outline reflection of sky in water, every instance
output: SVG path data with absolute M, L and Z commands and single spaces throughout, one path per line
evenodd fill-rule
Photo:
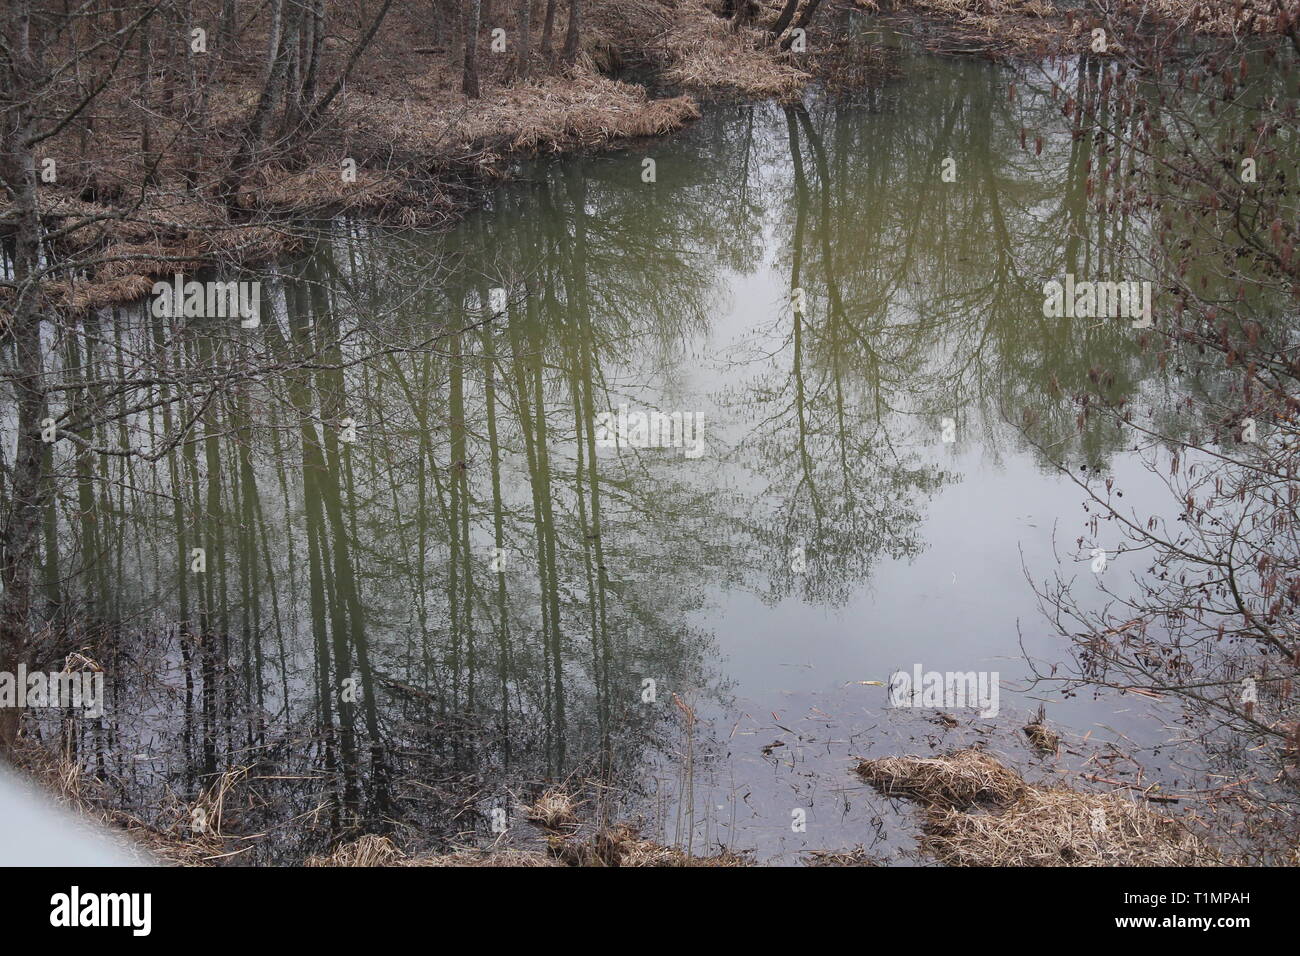
M 464 705 L 464 657 L 465 616 L 447 606 L 471 576 L 478 698 L 467 721 L 483 739 L 453 758 L 505 791 L 509 772 L 539 779 L 556 751 L 552 661 L 541 637 L 545 599 L 559 609 L 566 702 L 563 775 L 591 760 L 609 713 L 612 763 L 662 838 L 680 837 L 681 722 L 654 719 L 638 704 L 642 677 L 656 677 L 660 709 L 679 693 L 698 708 L 695 849 L 718 839 L 766 857 L 866 843 L 905 848 L 908 820 L 851 775 L 852 756 L 937 752 L 982 739 L 1022 766 L 1035 764 L 1018 731 L 1043 694 L 1023 695 L 1024 649 L 1049 669 L 1068 650 L 1041 614 L 1031 585 L 1060 571 L 1089 590 L 1094 576 L 1074 545 L 1087 526 L 1082 490 L 1055 471 L 1010 423 L 1027 407 L 1043 415 L 1040 439 L 1077 467 L 1100 465 L 1139 514 L 1167 512 L 1162 488 L 1096 424 L 1077 434 L 1069 404 L 1048 394 L 1080 391 L 1093 364 L 1115 371 L 1124 393 L 1162 403 L 1166 386 L 1121 327 L 1041 318 L 1043 277 L 1124 267 L 1074 231 L 1085 204 L 1062 198 L 1085 171 L 1084 146 L 1050 136 L 1041 157 L 1014 144 L 1041 105 L 1027 92 L 1009 106 L 1002 74 L 981 64 L 924 61 L 906 109 L 890 93 L 859 109 L 714 106 L 694 129 L 653 146 L 660 183 L 640 183 L 640 151 L 541 163 L 449 235 L 340 229 L 305 269 L 335 296 L 340 320 L 381 336 L 424 335 L 499 282 L 516 298 L 492 333 L 463 335 L 466 467 L 454 470 L 449 348 L 348 370 L 340 406 L 362 426 L 345 488 L 327 468 L 319 486 L 304 482 L 297 407 L 280 379 L 250 400 L 264 424 L 276 410 L 277 444 L 261 440 L 252 463 L 268 527 L 263 547 L 280 587 L 275 612 L 261 593 L 263 634 L 281 613 L 293 719 L 316 720 L 316 624 L 331 641 L 368 641 L 377 673 L 376 722 L 414 760 L 411 775 L 444 773 L 439 747 L 462 741 L 420 710 Z M 591 544 L 579 512 L 573 388 L 589 374 L 595 413 L 629 408 L 703 415 L 708 455 L 691 461 L 678 450 L 599 449 L 602 558 L 609 586 L 585 564 Z M 999 671 L 1001 716 L 989 721 L 959 711 L 957 728 L 886 706 L 889 674 L 919 664 L 927 671 Z M 1166 739 L 1142 701 L 1084 696 L 1049 703 L 1049 719 L 1096 742 L 1125 735 L 1138 744 Z M 356 561 L 363 626 L 350 632 L 334 590 L 309 596 L 307 526 L 312 507 L 329 557 Z M 496 354 L 506 590 L 486 564 L 495 534 L 482 353 Z M 318 328 L 324 316 L 303 289 L 278 279 L 259 335 Z M 136 569 L 128 547 L 125 578 L 143 580 L 141 603 L 176 621 L 169 553 Z M 522 380 L 532 429 L 542 395 L 550 473 L 530 475 L 516 390 Z M 534 506 L 546 488 L 554 505 L 553 554 L 538 560 Z M 789 304 L 796 234 L 807 312 L 797 336 Z M 509 685 L 510 770 L 496 736 L 499 682 Z M 267 711 L 282 712 L 277 647 L 268 642 Z M 1118 588 L 1141 559 L 1112 554 L 1106 583 Z M 178 737 L 176 712 L 146 697 L 149 718 Z M 496 623 L 510 622 L 505 680 L 498 680 Z M 956 155 L 961 181 L 940 188 L 936 158 Z M 357 522 L 356 540 L 323 517 L 322 500 Z M 607 599 L 608 627 L 592 639 L 591 593 Z M 608 687 L 592 650 L 597 639 L 609 640 Z M 791 575 L 789 548 L 805 545 L 808 571 Z M 454 584 L 448 567 L 464 541 L 471 549 Z M 791 808 L 808 811 L 808 833 L 790 831 Z M 175 645 L 166 644 L 171 685 L 181 687 Z M 469 490 L 459 514 L 450 499 L 458 476 Z M 310 427 L 333 427 L 308 396 Z M 956 420 L 956 443 L 940 440 L 945 416 Z
M 1080 557 L 1075 541 L 1088 528 L 1082 490 L 1051 468 L 997 413 L 996 403 L 969 401 L 959 398 L 898 392 L 878 421 L 889 433 L 892 452 L 944 473 L 935 493 L 915 493 L 920 522 L 897 533 L 914 536 L 918 547 L 892 557 L 885 547 L 860 580 L 847 581 L 842 599 L 822 601 L 802 595 L 798 583 L 774 598 L 763 581 L 785 561 L 779 554 L 754 552 L 741 582 L 701 569 L 704 605 L 689 615 L 690 624 L 713 636 L 719 655 L 713 689 L 687 689 L 713 735 L 716 761 L 698 772 L 696 834 L 785 859 L 802 850 L 873 842 L 871 820 L 888 817 L 880 850 L 907 846 L 893 830 L 909 824 L 850 775 L 850 756 L 939 751 L 980 739 L 1021 765 L 1036 763 L 1019 731 L 1043 699 L 1056 726 L 1092 740 L 1147 747 L 1167 739 L 1149 701 L 1115 695 L 1062 700 L 1043 688 L 1028 692 L 1026 652 L 1046 671 L 1067 656 L 1063 642 L 1043 616 L 1027 574 L 1038 583 L 1058 572 L 1077 579 L 1080 596 L 1094 589 L 1086 548 Z M 776 227 L 785 210 L 765 193 L 764 258 L 743 274 L 720 266 L 708 332 L 683 342 L 676 366 L 651 370 L 634 352 L 625 364 L 605 368 L 613 405 L 705 413 L 712 455 L 694 462 L 672 456 L 650 460 L 654 474 L 701 490 L 717 487 L 720 506 L 742 520 L 777 521 L 793 507 L 793 488 L 749 448 L 776 432 L 787 445 L 795 440 L 790 420 L 774 427 L 775 410 L 791 403 L 790 228 Z M 911 714 L 887 709 L 888 688 L 863 685 L 919 663 L 927 671 L 999 671 L 1002 681 L 1000 719 L 983 722 L 970 711 L 950 710 L 962 726 L 949 730 L 927 722 L 933 711 Z M 1136 457 L 1114 449 L 1106 444 L 1104 471 L 1124 493 L 1123 505 L 1145 515 L 1168 512 L 1167 493 Z M 909 287 L 881 318 L 880 328 L 923 322 L 924 289 Z M 1107 585 L 1122 593 L 1127 575 L 1144 571 L 1140 556 L 1116 556 L 1104 522 L 1096 543 L 1108 549 Z M 1051 202 L 1029 199 L 1022 213 L 1056 239 Z M 811 406 L 830 401 L 819 387 L 820 358 L 804 343 Z M 920 354 L 937 366 L 954 359 L 942 338 L 920 345 Z M 959 420 L 956 443 L 943 444 L 936 407 Z M 824 298 L 811 309 L 803 333 L 812 338 L 827 315 Z M 1062 346 L 1055 361 L 1079 365 L 1089 353 L 1085 340 L 1076 349 Z M 801 805 L 809 810 L 809 833 L 792 833 L 788 813 Z M 1023 278 L 1027 296 L 1002 306 L 1019 310 L 1040 301 L 1030 278 Z M 868 401 L 859 382 L 845 385 L 852 422 L 854 404 Z M 809 566 L 819 561 L 817 538 L 794 537 L 782 544 L 806 542 Z M 1043 407 L 1050 402 L 1038 384 L 1016 393 Z M 752 393 L 785 386 L 777 401 L 750 400 Z M 706 521 L 694 526 L 700 543 L 708 543 L 711 528 Z M 1043 323 L 1041 317 L 1026 309 L 1013 323 Z M 680 836 L 682 824 L 667 820 L 664 837 Z M 985 316 L 957 314 L 955 321 L 981 322 Z M 733 812 L 739 832 L 729 837 Z

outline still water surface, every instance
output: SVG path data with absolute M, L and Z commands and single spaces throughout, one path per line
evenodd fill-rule
M 101 494 L 60 502 L 91 614 L 124 636 L 115 693 L 116 731 L 99 733 L 100 765 L 121 775 L 158 820 L 176 819 L 210 773 L 248 764 L 263 802 L 228 812 L 228 832 L 271 832 L 245 858 L 291 859 L 324 845 L 334 828 L 394 829 L 408 846 L 488 843 L 492 807 L 508 807 L 509 842 L 529 839 L 516 805 L 545 780 L 603 780 L 586 794 L 618 817 L 643 817 L 646 835 L 705 851 L 721 843 L 777 862 L 858 844 L 903 861 L 912 818 L 851 775 L 854 756 L 938 751 L 980 739 L 1022 766 L 1040 766 L 1017 731 L 1043 699 L 1058 728 L 1139 748 L 1163 740 L 1158 719 L 1131 698 L 1060 698 L 1028 683 L 1027 654 L 1048 670 L 1066 651 L 1041 614 L 1031 583 L 1061 573 L 1090 587 L 1084 493 L 1054 466 L 1109 475 L 1143 514 L 1168 510 L 1143 467 L 1104 426 L 1079 426 L 1065 401 L 1095 366 L 1111 370 L 1123 390 L 1165 401 L 1168 375 L 1142 354 L 1125 322 L 1042 318 L 1042 281 L 1067 274 L 1127 276 L 1117 236 L 1137 225 L 1089 216 L 1084 182 L 1094 142 L 1057 134 L 1032 80 L 983 63 L 912 58 L 900 80 L 846 102 L 712 106 L 692 129 L 641 149 L 531 164 L 450 234 L 391 232 L 339 219 L 269 278 L 260 329 L 176 339 L 125 311 L 95 341 L 189 363 L 220 362 L 249 343 L 287 361 L 323 348 L 321 368 L 234 388 L 197 414 L 200 440 Z M 999 716 L 949 708 L 957 727 L 936 723 L 934 711 L 890 709 L 883 681 L 914 668 L 999 673 Z M 607 413 L 677 414 L 694 425 L 692 448 L 607 447 Z M 203 580 L 182 571 L 181 556 L 202 542 L 211 556 Z M 1110 583 L 1142 567 L 1112 553 Z M 333 800 L 304 831 L 285 822 Z M 1178 760 L 1162 764 L 1167 786 L 1186 779 Z M 642 181 L 644 157 L 656 159 L 657 182 Z M 955 159 L 956 182 L 941 181 L 943 159 Z M 82 468 L 138 469 L 84 458 Z M 177 428 L 160 416 L 141 431 Z

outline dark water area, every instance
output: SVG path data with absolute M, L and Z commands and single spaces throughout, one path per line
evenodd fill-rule
M 909 56 L 900 79 L 840 101 L 812 93 L 800 104 L 713 104 L 689 131 L 623 152 L 532 162 L 451 233 L 394 231 L 343 218 L 322 225 L 299 255 L 242 278 L 261 281 L 260 324 L 159 318 L 145 305 L 102 312 L 47 346 L 96 403 L 120 400 L 95 382 L 99 363 L 134 361 L 175 371 L 155 387 L 184 397 L 178 406 L 143 407 L 96 442 L 145 450 L 145 460 L 73 449 L 56 452 L 68 483 L 47 515 L 42 598 L 57 639 L 52 661 L 79 650 L 105 667 L 108 697 L 102 721 L 36 719 L 36 729 L 108 782 L 114 800 L 161 828 L 189 837 L 198 805 L 236 862 L 292 862 L 363 832 L 385 832 L 411 851 L 536 841 L 518 808 L 556 781 L 582 793 L 587 815 L 640 821 L 645 836 L 705 853 L 721 845 L 785 864 L 812 850 L 856 847 L 904 864 L 916 829 L 909 809 L 870 790 L 852 772 L 856 757 L 940 751 L 981 741 L 1033 776 L 1060 775 L 1113 744 L 1171 787 L 1202 785 L 1213 755 L 1164 746 L 1178 711 L 1135 696 L 1062 694 L 1047 677 L 1068 651 L 1044 615 L 1033 585 L 1060 575 L 1094 588 L 1094 548 L 1107 550 L 1110 587 L 1144 568 L 1088 505 L 1077 480 L 1103 475 L 1144 515 L 1178 511 L 1121 433 L 1062 402 L 1100 366 L 1152 409 L 1172 407 L 1186 382 L 1141 348 L 1129 322 L 1043 317 L 1043 281 L 1067 275 L 1139 275 L 1126 255 L 1143 222 L 1089 214 L 1088 177 L 1106 144 L 1060 131 L 1034 69 Z M 998 689 L 994 707 L 890 706 L 890 675 L 913 670 L 986 674 Z M 1019 730 L 1041 703 L 1069 743 L 1059 760 L 1035 755 Z M 217 388 L 192 385 L 188 371 L 230 370 Z

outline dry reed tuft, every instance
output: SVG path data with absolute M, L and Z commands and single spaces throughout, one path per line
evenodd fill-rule
M 1022 728 L 1023 731 L 1035 749 L 1043 753 L 1057 753 L 1062 738 L 1047 726 L 1045 709 L 1041 704 L 1034 720 Z
M 552 831 L 570 831 L 577 826 L 577 805 L 571 796 L 562 788 L 551 788 L 544 792 L 527 810 L 527 819 L 546 829 Z
M 998 813 L 969 813 L 954 809 L 933 809 L 928 812 L 920 845 L 922 850 L 944 864 L 955 866 L 1195 866 L 1222 865 L 1221 859 L 1176 820 L 1159 813 L 1136 800 L 1114 793 L 1084 793 L 1071 790 L 1028 788 L 1014 804 Z
M 406 854 L 387 837 L 373 834 L 366 834 L 352 842 L 340 845 L 328 853 L 309 857 L 304 865 L 308 867 L 376 867 L 401 865 L 407 861 Z
M 913 798 L 926 806 L 920 848 L 941 863 L 957 866 L 1162 866 L 1221 865 L 1220 856 L 1188 830 L 1181 821 L 1163 815 L 1139 801 L 1119 793 L 1086 793 L 1062 787 L 1035 787 L 986 752 L 971 747 L 940 758 L 897 757 L 862 761 L 857 772 L 883 793 Z
M 1005 766 L 989 753 L 975 748 L 968 748 L 944 757 L 929 758 L 891 757 L 862 761 L 857 769 L 858 774 L 886 795 L 913 798 L 931 806 L 962 808 L 981 805 L 1004 805 L 1016 799 L 1028 786 L 1014 770 Z

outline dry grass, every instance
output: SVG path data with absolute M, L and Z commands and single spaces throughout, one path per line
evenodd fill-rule
M 954 866 L 1196 866 L 1221 865 L 1222 861 L 1178 821 L 1163 815 L 1136 800 L 1114 793 L 1083 793 L 1070 790 L 1029 788 L 1015 803 L 998 813 L 971 813 L 953 809 L 929 811 L 920 847 L 940 862 Z
M 693 856 L 676 847 L 669 847 L 641 838 L 637 829 L 624 823 L 598 831 L 592 839 L 586 841 L 570 840 L 552 842 L 552 851 L 561 861 L 570 866 L 602 867 L 738 867 L 751 865 L 750 858 L 725 851 L 712 856 Z
M 688 0 L 667 39 L 671 64 L 665 72 L 670 81 L 696 90 L 727 90 L 749 97 L 788 99 L 798 95 L 812 78 L 811 74 L 796 68 L 779 55 L 775 47 L 765 45 L 763 30 L 748 28 L 732 32 L 727 22 L 717 17 L 699 0 Z
M 1057 753 L 1062 738 L 1047 725 L 1044 706 L 1040 705 L 1035 719 L 1022 729 L 1033 746 L 1042 753 Z
M 407 860 L 406 854 L 387 837 L 373 834 L 367 834 L 350 843 L 344 844 L 329 853 L 309 857 L 304 865 L 308 867 L 376 867 L 400 865 Z
M 1199 0 L 1192 2 L 1185 0 L 1149 0 L 1148 8 L 1151 13 L 1184 31 L 1189 31 L 1204 35 L 1243 35 L 1251 33 L 1268 33 L 1277 30 L 1277 17 L 1282 5 L 1278 0 Z
M 751 861 L 745 856 L 725 852 L 707 857 L 689 856 L 681 850 L 642 839 L 634 827 L 623 823 L 597 832 L 591 839 L 584 840 L 553 834 L 548 839 L 548 851 L 513 849 L 482 849 L 462 848 L 446 854 L 408 856 L 384 837 L 369 835 L 308 860 L 307 865 L 314 867 L 394 866 L 411 867 L 725 867 L 750 865 Z
M 142 863 L 187 866 L 205 866 L 213 856 L 221 851 L 220 842 L 213 837 L 184 838 L 149 825 L 132 814 L 110 807 L 114 797 L 103 782 L 87 774 L 79 764 L 28 739 L 19 737 L 13 757 L 15 766 L 25 772 L 60 804 L 72 812 L 120 835 L 128 849 L 137 848 Z
M 908 6 L 931 14 L 940 15 L 966 20 L 987 20 L 1012 16 L 1038 19 L 1052 17 L 1056 12 L 1054 6 L 1045 0 L 911 0 Z
M 1178 820 L 1163 815 L 1146 804 L 1121 793 L 1086 793 L 1066 788 L 1034 786 L 986 752 L 971 747 L 940 758 L 897 757 L 862 761 L 857 772 L 884 793 L 915 799 L 926 807 L 920 848 L 942 864 L 958 866 L 1192 866 L 1221 865 L 1222 859 Z
M 533 79 L 522 83 L 511 76 L 513 57 L 481 56 L 482 99 L 470 100 L 459 91 L 459 70 L 446 49 L 412 53 L 412 30 L 426 30 L 428 24 L 390 16 L 372 52 L 376 68 L 359 70 L 311 143 L 298 151 L 261 156 L 236 202 L 245 213 L 234 222 L 215 193 L 233 144 L 256 100 L 251 76 L 234 69 L 218 76 L 211 87 L 206 139 L 201 143 L 173 117 L 156 116 L 154 144 L 167 144 L 154 170 L 156 180 L 139 201 L 147 164 L 139 148 L 139 108 L 127 89 L 109 88 L 97 102 L 95 139 L 79 144 L 71 130 L 49 149 L 67 157 L 58 185 L 42 189 L 42 213 L 50 229 L 64 226 L 75 216 L 104 216 L 63 245 L 65 254 L 86 253 L 105 260 L 91 276 L 46 286 L 54 306 L 79 311 L 147 294 L 154 280 L 217 261 L 230 264 L 261 262 L 293 246 L 291 231 L 273 227 L 277 216 L 334 209 L 366 211 L 406 225 L 448 225 L 472 203 L 475 183 L 501 178 L 511 154 L 596 149 L 672 132 L 699 117 L 699 107 L 689 95 L 655 99 L 640 85 L 617 81 L 600 73 L 636 61 L 661 69 L 684 50 L 695 64 L 684 71 L 705 82 L 699 50 L 669 38 L 685 24 L 691 31 L 715 20 L 700 0 L 648 0 L 630 6 L 618 0 L 593 0 L 588 7 L 581 54 L 572 67 L 535 60 Z M 722 57 L 709 75 L 721 85 L 758 94 L 788 90 L 797 71 L 780 64 L 761 80 L 767 52 L 743 49 L 741 38 L 715 36 Z M 356 182 L 344 182 L 339 165 L 345 157 L 357 161 Z M 729 68 L 743 71 L 736 85 L 726 82 Z
M 544 792 L 527 810 L 528 819 L 547 830 L 557 832 L 570 831 L 577 825 L 577 804 L 567 792 L 560 788 L 551 788 Z
M 1082 52 L 1090 46 L 1092 21 L 1048 0 L 909 0 L 893 5 L 897 14 L 916 13 L 945 22 L 947 35 L 926 42 L 935 53 L 976 53 L 997 56 L 1042 55 L 1063 50 Z M 1157 24 L 1183 34 L 1238 36 L 1279 31 L 1278 15 L 1285 0 L 1152 0 L 1142 5 L 1141 15 L 1148 26 Z M 1122 46 L 1111 38 L 1109 53 L 1122 52 Z
M 890 757 L 863 761 L 857 769 L 858 774 L 884 794 L 915 799 L 928 805 L 963 808 L 982 805 L 1003 805 L 1016 799 L 1028 786 L 1019 775 L 985 751 L 969 748 L 941 758 Z
M 642 87 L 607 78 L 578 69 L 568 77 L 514 86 L 502 91 L 502 95 L 467 113 L 452 126 L 453 137 L 466 144 L 484 143 L 510 151 L 559 151 L 604 147 L 621 140 L 663 135 L 699 117 L 698 105 L 688 96 L 652 100 Z
M 403 184 L 400 177 L 386 171 L 357 168 L 355 182 L 344 181 L 340 163 L 315 164 L 302 169 L 286 169 L 282 167 L 266 167 L 261 172 L 255 193 L 256 202 L 261 206 L 293 210 L 301 210 L 330 207 L 341 211 L 385 208 L 401 195 Z
M 544 793 L 528 810 L 528 817 L 546 832 L 546 850 L 498 847 L 480 848 L 460 847 L 443 854 L 410 855 L 388 836 L 369 833 L 308 858 L 303 865 L 315 868 L 342 867 L 552 867 L 556 866 L 687 867 L 728 867 L 753 865 L 749 856 L 724 851 L 711 856 L 698 856 L 642 838 L 634 825 L 622 824 L 596 829 L 589 838 L 579 838 L 578 803 L 562 788 L 554 787 Z M 34 741 L 20 737 L 15 762 L 62 805 L 93 822 L 121 834 L 128 850 L 137 848 L 142 862 L 187 866 L 207 866 L 223 860 L 237 862 L 245 848 L 228 850 L 229 840 L 222 830 L 229 804 L 238 804 L 249 781 L 249 768 L 233 768 L 191 802 L 169 797 L 160 815 L 172 823 L 153 826 L 124 811 L 112 809 L 108 785 L 84 771 L 75 761 L 67 760 Z M 206 825 L 203 834 L 194 833 L 193 822 L 199 810 Z
M 1083 34 L 1082 28 L 1068 26 L 1048 0 L 909 0 L 905 10 L 946 22 L 945 36 L 927 40 L 927 47 L 936 53 L 976 53 L 995 56 L 1042 55 L 1065 45 Z
M 569 74 L 490 90 L 476 103 L 440 85 L 435 76 L 414 80 L 400 106 L 383 92 L 354 92 L 339 108 L 335 122 L 363 145 L 353 150 L 358 165 L 355 182 L 345 182 L 338 158 L 297 168 L 276 163 L 262 164 L 247 184 L 240 203 L 272 215 L 332 209 L 377 212 L 405 225 L 447 225 L 463 210 L 464 196 L 454 197 L 446 181 L 467 176 L 496 177 L 509 154 L 605 148 L 625 141 L 666 134 L 698 118 L 698 105 L 688 96 L 653 100 L 642 87 L 613 80 L 577 68 Z M 102 262 L 93 278 L 47 283 L 46 291 L 55 306 L 80 311 L 146 295 L 156 279 L 194 270 L 215 260 L 233 263 L 263 261 L 294 246 L 291 232 L 264 224 L 232 225 L 219 205 L 181 192 L 158 191 L 126 218 L 105 220 L 77 233 L 78 248 L 98 247 Z M 53 192 L 42 212 L 53 229 L 86 215 L 111 215 L 113 208 Z M 403 157 L 397 165 L 368 169 L 366 156 Z M 430 165 L 442 169 L 442 178 L 422 172 Z

